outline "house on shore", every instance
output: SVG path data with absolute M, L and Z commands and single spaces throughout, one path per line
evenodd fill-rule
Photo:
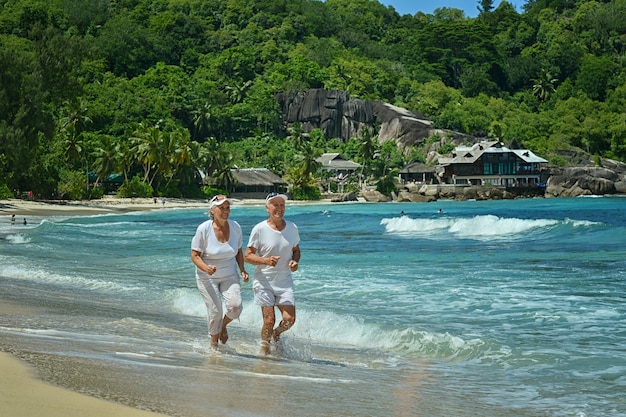
M 321 164 L 321 170 L 325 172 L 324 179 L 326 189 L 336 191 L 341 193 L 344 192 L 344 186 L 351 181 L 358 182 L 358 175 L 357 171 L 361 169 L 362 166 L 354 161 L 348 160 L 338 153 L 326 153 L 315 160 Z
M 540 178 L 541 164 L 547 163 L 548 161 L 536 155 L 532 151 L 525 149 L 509 149 L 500 141 L 485 141 L 469 146 L 462 146 L 456 147 L 451 156 L 439 158 L 439 175 L 443 183 L 457 185 L 487 185 L 511 187 L 527 187 L 536 186 L 541 183 Z
M 235 182 L 235 188 L 229 191 L 233 194 L 243 195 L 252 198 L 265 198 L 266 195 L 272 192 L 287 193 L 288 184 L 284 179 L 266 168 L 246 168 L 244 169 L 231 169 Z
M 403 184 L 409 183 L 418 184 L 429 184 L 438 183 L 439 181 L 436 175 L 436 167 L 427 165 L 421 162 L 412 162 L 404 167 L 399 174 Z

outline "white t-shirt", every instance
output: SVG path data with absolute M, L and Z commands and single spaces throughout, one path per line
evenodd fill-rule
M 292 222 L 285 220 L 286 226 L 282 231 L 278 231 L 270 227 L 267 221 L 263 221 L 254 226 L 250 235 L 248 246 L 256 249 L 256 254 L 261 257 L 280 256 L 278 263 L 274 267 L 266 265 L 257 265 L 255 269 L 253 286 L 261 286 L 265 288 L 291 288 L 293 284 L 291 271 L 289 267 L 289 263 L 292 258 L 293 252 L 293 248 L 297 246 L 300 240 L 297 226 Z
M 200 252 L 203 260 L 207 265 L 216 265 L 216 272 L 209 277 L 214 278 L 224 278 L 233 275 L 238 277 L 237 270 L 236 254 L 242 246 L 242 233 L 240 225 L 236 221 L 228 219 L 230 234 L 228 242 L 218 242 L 213 229 L 213 220 L 209 220 L 199 225 L 193 238 L 191 244 L 191 249 Z M 196 267 L 196 274 L 204 277 L 210 276 Z

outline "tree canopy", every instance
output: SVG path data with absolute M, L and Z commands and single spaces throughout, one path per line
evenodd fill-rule
M 402 15 L 375 0 L 228 0 L 0 0 L 0 196 L 32 191 L 40 197 L 69 197 L 67 182 L 81 183 L 87 171 L 95 174 L 99 183 L 115 172 L 129 180 L 137 176 L 161 195 L 194 195 L 202 181 L 199 171 L 210 175 L 208 184 L 226 189 L 233 184 L 228 168 L 263 166 L 294 178 L 304 187 L 315 187 L 315 155 L 336 150 L 358 159 L 359 137 L 347 143 L 313 134 L 294 142 L 294 131 L 283 126 L 275 93 L 321 88 L 346 90 L 352 98 L 382 101 L 424 113 L 440 128 L 478 136 L 495 135 L 505 141 L 513 139 L 550 160 L 558 150 L 579 149 L 600 157 L 626 161 L 625 96 L 626 0 L 594 1 L 529 0 L 520 13 L 508 1 L 477 0 L 478 17 L 469 18 L 459 9 L 441 8 L 430 14 Z M 374 159 L 360 161 L 381 179 L 425 150 L 415 149 L 385 159 L 385 168 Z M 89 186 L 81 197 L 90 197 Z

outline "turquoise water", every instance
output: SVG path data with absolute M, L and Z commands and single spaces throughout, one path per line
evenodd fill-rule
M 252 303 L 251 284 L 243 284 L 244 310 L 241 319 L 230 326 L 231 341 L 218 353 L 209 353 L 204 306 L 196 289 L 189 244 L 197 225 L 206 219 L 205 210 L 159 210 L 129 214 L 31 220 L 29 226 L 0 224 L 0 301 L 31 308 L 0 317 L 0 349 L 12 351 L 37 366 L 44 378 L 73 389 L 175 416 L 225 415 L 260 416 L 601 416 L 626 416 L 626 198 L 592 198 L 465 202 L 289 205 L 285 216 L 300 226 L 302 259 L 296 281 L 298 316 L 296 326 L 285 335 L 279 350 L 269 358 L 258 357 L 261 312 Z M 267 215 L 262 206 L 234 206 L 231 216 L 242 225 L 245 242 L 253 225 Z

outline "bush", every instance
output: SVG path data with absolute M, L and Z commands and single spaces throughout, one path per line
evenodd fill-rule
M 91 187 L 89 190 L 87 198 L 91 200 L 96 199 L 100 199 L 103 197 L 104 193 L 104 189 L 100 187 Z
M 117 195 L 121 198 L 130 198 L 135 197 L 148 198 L 152 197 L 153 193 L 153 187 L 143 181 L 139 176 L 134 176 L 131 181 L 126 181 L 119 187 Z
M 14 198 L 14 195 L 6 184 L 0 184 L 0 199 L 7 199 Z
M 201 192 L 202 190 L 203 197 L 209 199 L 216 195 L 220 194 L 224 195 L 228 195 L 228 194 L 225 190 L 213 187 L 207 186 L 203 186 Z
M 317 187 L 305 187 L 301 188 L 294 188 L 290 191 L 294 200 L 319 200 L 323 197 L 320 191 Z
M 186 198 L 201 199 L 206 198 L 206 196 L 203 192 L 198 186 L 194 185 L 187 185 L 181 187 L 182 197 Z
M 86 197 L 87 192 L 86 189 L 87 183 L 86 185 L 87 178 L 83 172 L 77 171 L 61 170 L 59 177 L 59 181 L 57 187 L 58 194 L 62 197 L 71 200 L 80 200 Z

